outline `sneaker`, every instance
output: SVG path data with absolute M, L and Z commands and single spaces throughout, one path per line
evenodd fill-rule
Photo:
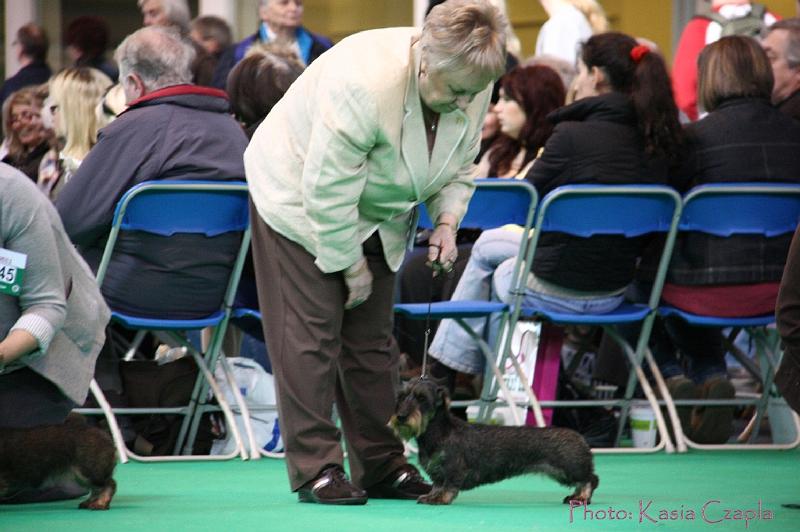
M 348 480 L 341 466 L 335 465 L 326 468 L 316 477 L 302 486 L 298 491 L 299 502 L 339 505 L 362 505 L 367 503 L 367 493 L 363 490 L 357 488 Z
M 727 443 L 733 432 L 734 406 L 698 406 L 693 410 L 691 428 L 688 435 L 695 443 L 710 444 L 720 444 Z M 735 397 L 735 389 L 725 376 L 711 377 L 703 384 L 702 399 L 731 399 Z
M 369 497 L 381 499 L 398 499 L 415 500 L 420 496 L 428 494 L 433 486 L 425 481 L 417 469 L 412 464 L 404 464 L 395 470 L 380 482 L 368 488 L 367 491 Z

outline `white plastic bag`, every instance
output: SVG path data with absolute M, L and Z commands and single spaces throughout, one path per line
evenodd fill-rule
M 249 408 L 253 409 L 250 413 L 250 418 L 256 442 L 264 450 L 273 453 L 283 452 L 284 447 L 280 432 L 276 407 L 276 396 L 273 376 L 265 371 L 262 366 L 252 359 L 240 357 L 227 359 L 239 389 Z M 211 454 L 225 454 L 235 451 L 235 442 L 229 430 L 224 439 L 217 440 L 212 444 Z M 236 404 L 233 394 L 229 387 L 221 366 L 219 364 L 215 371 L 215 377 L 226 399 L 232 407 Z M 244 424 L 240 413 L 235 413 L 236 423 L 241 435 L 245 437 Z M 260 409 L 266 406 L 274 409 L 266 411 Z
M 501 369 L 505 383 L 509 390 L 513 399 L 517 402 L 523 402 L 528 400 L 528 396 L 525 390 L 525 386 L 530 387 L 533 381 L 538 344 L 541 326 L 539 322 L 521 320 L 516 323 L 513 333 L 510 347 L 511 355 L 515 357 L 522 367 L 529 382 L 522 383 L 511 361 L 506 359 L 505 366 Z M 503 425 L 515 425 L 509 406 L 501 406 L 493 409 L 491 423 Z M 469 419 L 477 419 L 478 407 L 472 406 L 467 409 Z M 522 423 L 525 424 L 525 412 L 521 411 Z

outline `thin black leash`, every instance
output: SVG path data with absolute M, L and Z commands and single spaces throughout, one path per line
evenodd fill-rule
M 424 345 L 420 379 L 427 378 L 427 364 L 429 340 L 431 329 L 430 325 L 432 309 L 432 302 L 434 283 L 436 277 L 437 271 L 436 265 L 439 260 L 441 252 L 441 246 L 434 244 L 432 245 L 438 249 L 437 257 L 431 263 L 432 279 L 429 285 L 428 298 L 428 309 L 425 322 Z M 444 274 L 443 269 L 439 273 Z
M 432 280 L 429 285 L 428 302 L 428 309 L 425 322 L 424 345 L 422 362 L 420 378 L 422 379 L 427 377 L 427 364 L 429 340 L 431 329 L 430 323 L 431 319 L 432 307 L 433 287 L 436 274 L 436 270 L 433 266 L 431 269 L 432 273 Z

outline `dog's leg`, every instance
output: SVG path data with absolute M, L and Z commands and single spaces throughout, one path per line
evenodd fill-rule
M 574 492 L 570 495 L 564 498 L 563 503 L 566 504 L 570 504 L 573 502 L 587 505 L 591 503 L 591 496 L 599 483 L 599 479 L 596 475 L 592 474 L 590 479 L 588 482 L 584 482 L 577 485 Z
M 440 505 L 449 505 L 455 499 L 459 492 L 457 488 L 439 486 L 434 484 L 431 492 L 418 498 L 417 502 L 421 504 Z
M 97 488 L 93 487 L 89 498 L 78 505 L 80 509 L 101 510 L 108 510 L 110 506 L 110 503 L 116 491 L 116 482 L 110 478 L 106 485 Z

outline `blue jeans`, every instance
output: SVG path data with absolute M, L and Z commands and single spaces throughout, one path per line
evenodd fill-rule
M 483 232 L 474 245 L 471 256 L 451 300 L 485 300 L 509 302 L 514 263 L 524 233 L 505 229 L 494 229 Z M 477 343 L 454 319 L 443 319 L 429 349 L 429 355 L 447 366 L 464 373 L 481 374 L 484 368 L 484 357 Z M 622 303 L 623 296 L 606 296 L 594 298 L 569 298 L 540 293 L 527 289 L 523 297 L 523 306 L 535 306 L 544 310 L 575 313 L 598 314 L 610 312 Z M 496 314 L 489 318 L 472 318 L 464 320 L 478 336 L 486 338 L 490 346 L 497 340 L 500 318 Z

